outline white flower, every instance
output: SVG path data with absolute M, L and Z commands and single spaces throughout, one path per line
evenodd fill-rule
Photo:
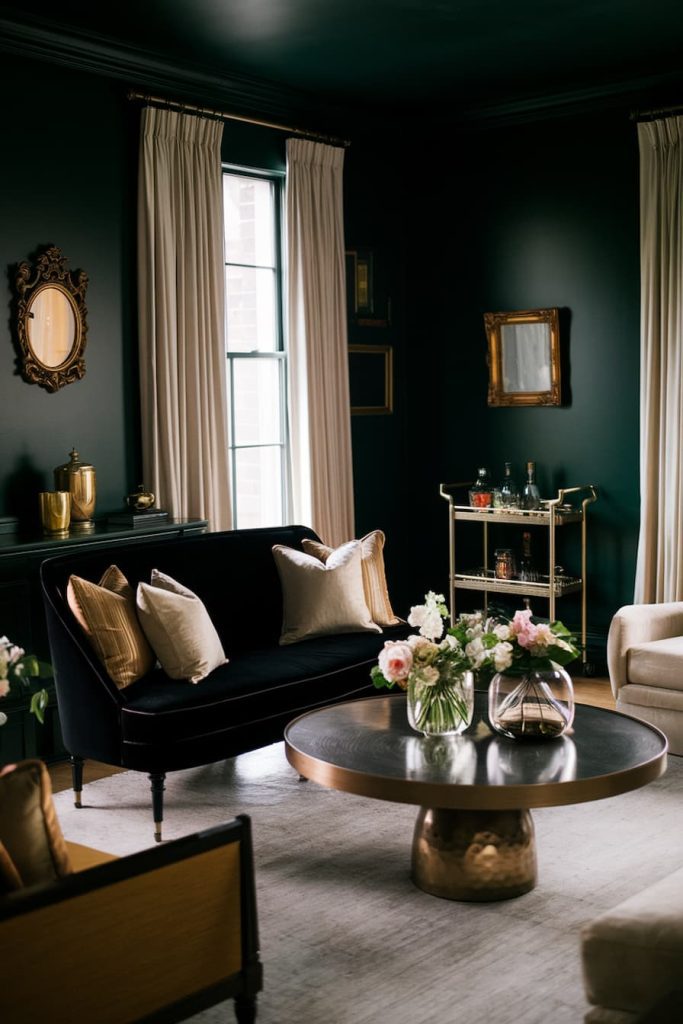
M 418 627 L 421 635 L 431 640 L 437 640 L 443 635 L 443 620 L 441 614 L 436 608 L 425 605 L 411 607 L 408 623 L 412 626 Z
M 511 633 L 509 625 L 504 623 L 499 623 L 493 627 L 492 631 L 500 641 L 506 641 L 510 639 Z
M 490 652 L 496 672 L 503 672 L 511 665 L 513 658 L 513 646 L 509 643 L 504 641 L 495 645 Z
M 487 659 L 488 653 L 484 646 L 482 639 L 479 637 L 475 637 L 466 645 L 465 652 L 472 664 L 475 670 L 480 668 Z
M 453 650 L 460 651 L 462 650 L 461 645 L 457 638 L 451 634 L 447 634 L 440 645 L 440 650 Z
M 436 685 L 440 677 L 439 671 L 433 666 L 429 665 L 421 668 L 416 674 L 420 683 L 430 686 Z

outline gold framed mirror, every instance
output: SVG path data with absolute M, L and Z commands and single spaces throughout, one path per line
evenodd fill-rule
M 85 298 L 88 276 L 81 270 L 73 273 L 66 268 L 67 261 L 58 247 L 51 246 L 38 256 L 34 265 L 24 261 L 18 265 L 14 280 L 16 302 L 15 326 L 20 354 L 22 376 L 30 383 L 36 383 L 52 392 L 83 377 L 85 373 L 84 353 L 87 330 Z
M 561 376 L 559 326 L 559 312 L 557 308 L 503 313 L 484 313 L 488 346 L 489 380 L 488 401 L 489 406 L 561 406 Z

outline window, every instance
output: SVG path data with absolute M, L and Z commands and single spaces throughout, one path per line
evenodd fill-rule
M 287 520 L 287 476 L 286 355 L 284 350 L 282 324 L 281 223 L 281 178 L 241 169 L 227 169 L 224 174 L 224 211 L 226 306 L 226 336 L 233 518 L 235 528 L 281 525 Z

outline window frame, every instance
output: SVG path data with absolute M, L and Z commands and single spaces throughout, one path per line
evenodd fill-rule
M 226 313 L 225 345 L 229 435 L 228 440 L 228 451 L 231 486 L 231 505 L 233 528 L 240 528 L 237 504 L 237 452 L 250 449 L 279 448 L 282 486 L 280 506 L 282 526 L 291 521 L 291 471 L 290 464 L 288 357 L 284 310 L 285 272 L 284 231 L 284 194 L 285 172 L 243 166 L 224 162 L 222 166 L 222 177 L 230 175 L 268 181 L 273 187 L 274 234 L 275 320 L 276 347 L 274 351 L 229 351 Z M 280 409 L 280 442 L 271 443 L 237 444 L 235 424 L 235 365 L 237 360 L 272 360 L 278 365 Z M 228 260 L 224 245 L 223 272 L 225 277 L 228 267 L 233 266 L 257 269 L 262 268 L 262 264 L 237 263 Z M 225 210 L 223 229 L 225 238 Z

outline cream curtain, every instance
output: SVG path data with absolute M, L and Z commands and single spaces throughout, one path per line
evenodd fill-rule
M 158 503 L 174 516 L 207 518 L 213 531 L 231 527 L 227 433 L 226 364 L 224 338 L 224 298 L 222 180 L 220 146 L 224 123 L 148 106 L 142 112 L 138 205 L 138 265 L 140 364 L 143 462 L 144 484 L 156 493 Z
M 683 518 L 682 495 L 683 413 L 683 194 L 682 117 L 671 118 L 638 124 L 640 155 L 641 287 L 640 481 L 641 493 L 641 521 L 636 574 L 635 599 L 637 603 L 663 602 L 683 599 Z
M 290 436 L 292 459 L 293 519 L 313 527 L 327 544 L 335 546 L 354 538 L 354 516 L 346 310 L 345 260 L 343 218 L 343 149 L 294 138 L 287 141 L 287 181 L 288 309 L 290 368 Z

